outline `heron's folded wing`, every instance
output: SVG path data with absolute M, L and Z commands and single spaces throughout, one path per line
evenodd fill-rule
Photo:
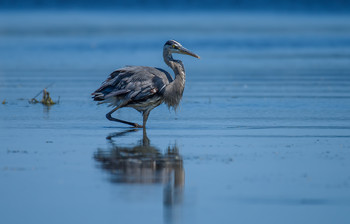
M 101 87 L 96 90 L 92 95 L 95 95 L 94 99 L 99 99 L 99 100 L 117 96 L 124 95 L 124 100 L 130 101 L 141 101 L 150 97 L 157 93 L 162 88 L 169 82 L 164 72 L 158 69 L 150 67 L 138 66 L 129 66 L 117 70 L 110 74 L 108 78 L 102 83 Z
M 126 94 L 130 92 L 131 91 L 126 89 L 123 89 L 119 90 L 113 91 L 103 97 L 106 99 L 112 97 L 114 97 L 120 95 Z

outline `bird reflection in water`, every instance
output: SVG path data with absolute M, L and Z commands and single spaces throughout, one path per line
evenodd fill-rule
M 170 208 L 177 204 L 181 204 L 183 197 L 183 190 L 185 179 L 183 164 L 183 160 L 179 153 L 177 145 L 168 146 L 164 153 L 155 147 L 151 145 L 145 129 L 143 129 L 143 137 L 136 145 L 128 147 L 124 146 L 118 146 L 117 139 L 122 136 L 140 129 L 133 129 L 122 132 L 114 133 L 108 136 L 107 139 L 110 144 L 110 149 L 106 150 L 98 149 L 94 156 L 95 160 L 100 161 L 102 169 L 108 170 L 112 174 L 111 179 L 113 183 L 136 184 L 163 184 L 164 188 L 164 196 L 163 198 L 164 206 Z M 175 215 L 170 213 L 165 216 L 171 215 L 169 216 Z

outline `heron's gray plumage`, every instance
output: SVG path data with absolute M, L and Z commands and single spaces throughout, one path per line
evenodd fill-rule
M 108 103 L 116 108 L 106 115 L 108 119 L 118 121 L 136 126 L 140 126 L 133 123 L 127 122 L 112 118 L 111 115 L 114 111 L 122 107 L 132 107 L 144 114 L 144 127 L 150 111 L 164 102 L 170 107 L 176 109 L 180 102 L 182 97 L 185 85 L 185 72 L 184 67 L 181 61 L 172 59 L 172 53 L 178 53 L 187 54 L 198 58 L 200 57 L 184 48 L 177 42 L 172 40 L 165 43 L 163 51 L 163 57 L 166 64 L 174 71 L 175 79 L 167 72 L 165 70 L 158 68 L 142 66 L 128 66 L 119 69 L 111 73 L 109 76 L 96 91 L 92 94 L 95 101 L 99 101 L 102 103 Z
M 94 92 L 95 100 L 105 100 L 111 97 L 118 97 L 123 96 L 120 100 L 124 101 L 128 101 L 133 100 L 138 101 L 151 96 L 155 94 L 156 92 L 150 90 L 156 89 L 160 89 L 164 85 L 170 83 L 163 71 L 161 71 L 155 68 L 142 66 L 129 66 L 117 70 L 110 74 L 108 78 L 104 81 L 99 89 Z

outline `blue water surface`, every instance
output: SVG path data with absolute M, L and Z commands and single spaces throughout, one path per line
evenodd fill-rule
M 350 193 L 350 56 L 350 17 L 343 14 L 311 15 L 306 13 L 290 14 L 219 12 L 178 12 L 161 11 L 145 12 L 57 10 L 14 10 L 0 13 L 0 102 L 0 195 L 0 223 L 263 223 L 349 223 Z M 181 55 L 173 56 L 183 61 L 186 68 L 186 86 L 181 106 L 176 113 L 163 105 L 153 110 L 150 115 L 146 132 L 131 129 L 125 125 L 108 121 L 104 116 L 111 108 L 93 103 L 90 95 L 114 69 L 127 65 L 147 65 L 167 69 L 162 58 L 162 46 L 169 39 L 175 39 L 199 55 L 201 60 Z M 28 100 L 47 86 L 52 98 L 60 103 L 49 107 L 38 104 L 29 104 Z M 141 122 L 141 114 L 127 107 L 116 112 L 115 116 L 132 122 Z

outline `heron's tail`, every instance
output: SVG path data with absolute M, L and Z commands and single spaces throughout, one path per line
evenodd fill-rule
M 93 97 L 92 97 L 94 101 L 101 101 L 105 100 L 105 95 L 103 93 L 99 92 L 96 92 L 92 93 Z

